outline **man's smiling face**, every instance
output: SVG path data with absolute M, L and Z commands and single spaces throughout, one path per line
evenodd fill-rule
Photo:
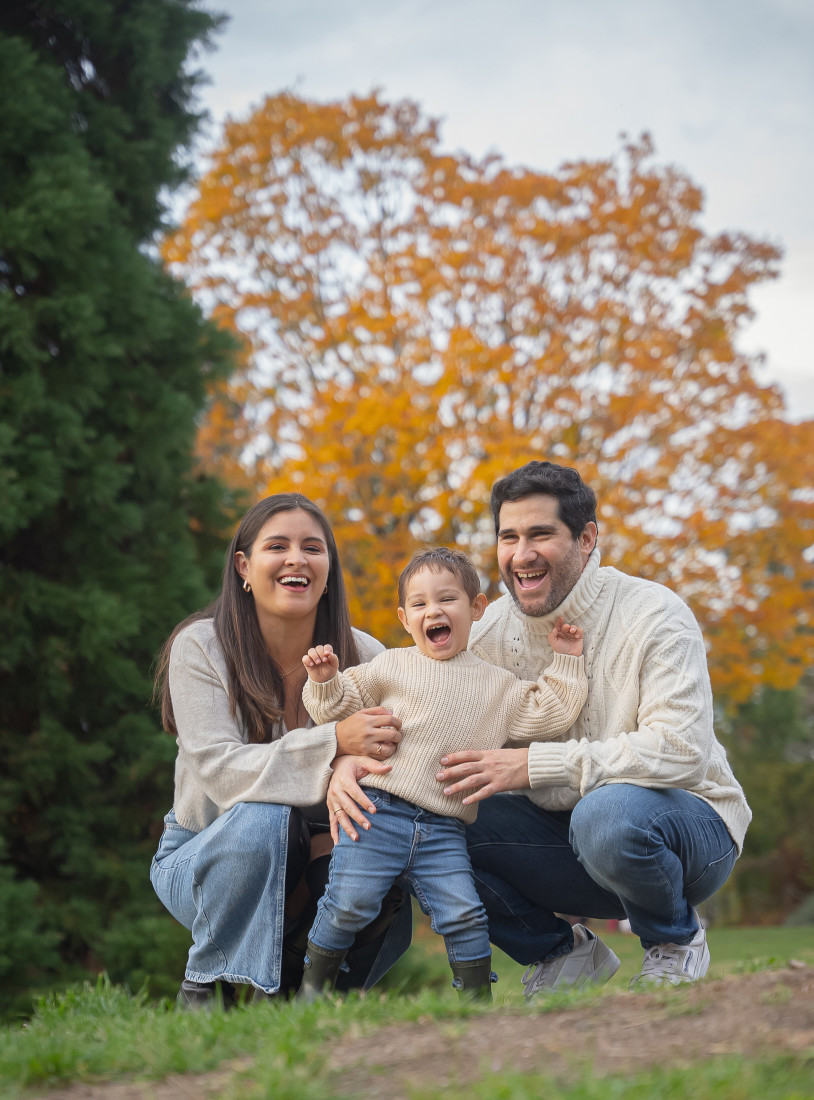
M 582 533 L 575 539 L 567 525 L 559 517 L 558 498 L 545 494 L 534 494 L 517 501 L 506 501 L 500 509 L 497 554 L 501 577 L 510 595 L 524 614 L 535 617 L 544 617 L 560 605 L 577 582 L 595 544 L 597 531 L 594 523 L 588 523 Z

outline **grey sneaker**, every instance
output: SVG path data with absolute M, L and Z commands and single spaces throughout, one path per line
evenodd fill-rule
M 707 973 L 710 962 L 710 954 L 707 944 L 705 930 L 699 919 L 699 929 L 691 942 L 685 945 L 669 943 L 654 946 L 645 951 L 641 971 L 630 980 L 629 988 L 634 990 L 637 986 L 678 984 L 697 981 Z
M 530 1002 L 537 993 L 569 988 L 576 988 L 588 983 L 600 984 L 610 979 L 620 966 L 620 959 L 595 934 L 581 924 L 577 924 L 573 927 L 575 946 L 569 954 L 534 963 L 528 967 L 521 980 L 524 986 L 524 997 Z

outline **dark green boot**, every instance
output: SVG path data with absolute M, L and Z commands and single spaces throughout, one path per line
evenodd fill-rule
M 457 989 L 462 997 L 473 1000 L 491 1002 L 492 998 L 491 984 L 498 980 L 496 975 L 491 968 L 491 955 L 479 959 L 468 961 L 458 961 L 450 963 L 453 975 L 453 988 Z
M 309 940 L 307 944 L 302 984 L 297 994 L 297 999 L 310 1003 L 323 997 L 335 988 L 338 973 L 347 953 L 346 951 L 329 951 L 316 946 Z
M 233 1007 L 237 1001 L 236 988 L 229 983 L 224 981 L 217 983 L 200 983 L 184 979 L 176 999 L 177 1008 L 186 1011 L 199 1011 L 210 1012 L 214 1009 L 221 1008 L 227 1010 Z

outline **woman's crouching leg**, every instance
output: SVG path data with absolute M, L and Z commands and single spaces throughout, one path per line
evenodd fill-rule
M 285 887 L 290 807 L 261 803 L 240 803 L 163 859 L 160 847 L 151 876 L 156 893 L 173 915 L 192 932 L 193 943 L 187 962 L 186 979 L 202 984 L 219 980 L 252 985 L 270 994 L 279 988 L 284 926 Z

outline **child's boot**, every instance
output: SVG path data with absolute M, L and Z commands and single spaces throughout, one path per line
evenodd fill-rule
M 330 951 L 316 946 L 309 940 L 307 944 L 302 984 L 297 994 L 297 999 L 310 1003 L 323 997 L 334 989 L 339 971 L 347 953 L 346 951 Z
M 462 996 L 468 999 L 491 1002 L 492 998 L 491 984 L 498 980 L 496 975 L 491 968 L 491 955 L 475 960 L 450 962 L 453 975 L 453 988 L 457 989 Z

